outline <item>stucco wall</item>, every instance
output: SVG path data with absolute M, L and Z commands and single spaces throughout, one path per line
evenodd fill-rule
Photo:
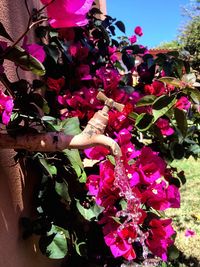
M 21 169 L 20 165 L 15 163 L 13 157 L 16 153 L 12 150 L 0 150 L 0 266 L 5 267 L 56 267 L 60 266 L 60 261 L 49 260 L 38 251 L 37 239 L 34 237 L 26 240 L 22 240 L 22 234 L 19 225 L 19 218 L 24 216 L 27 217 L 31 216 L 33 211 L 33 198 L 32 200 L 34 185 L 38 182 L 36 173 L 34 173 L 34 169 L 29 166 L 29 170 L 28 172 Z M 24 4 L 24 0 L 0 0 L 0 20 L 3 24 L 13 39 L 16 40 L 26 29 L 28 14 Z M 9 79 L 12 81 L 16 80 L 16 75 L 14 65 L 7 61 L 5 67 Z M 33 7 L 40 8 L 40 0 L 27 0 L 31 11 Z M 105 0 L 100 1 L 100 7 L 105 14 L 106 10 Z M 30 73 L 26 72 L 25 75 L 27 79 L 31 79 L 32 77 Z M 33 39 L 33 35 L 29 33 L 30 41 Z M 21 79 L 24 74 L 20 73 Z
M 30 167 L 28 173 L 22 171 L 20 165 L 15 163 L 13 157 L 16 153 L 12 150 L 0 150 L 0 267 L 57 267 L 61 265 L 59 261 L 50 260 L 43 256 L 38 249 L 37 243 L 37 239 L 34 237 L 26 240 L 22 240 L 22 234 L 19 225 L 19 218 L 23 216 L 28 217 L 32 215 L 33 203 L 32 197 L 33 195 L 34 186 L 37 182 L 37 175 L 34 174 L 34 169 Z M 28 14 L 25 8 L 24 0 L 0 0 L 0 20 L 8 31 L 11 36 L 15 40 L 23 33 L 26 27 L 27 23 Z M 6 67 L 6 71 L 10 80 L 15 80 L 16 77 L 13 65 L 7 62 Z M 40 5 L 39 0 L 28 0 L 30 10 L 34 7 L 39 8 Z M 31 79 L 31 75 L 27 72 L 25 75 L 27 79 Z

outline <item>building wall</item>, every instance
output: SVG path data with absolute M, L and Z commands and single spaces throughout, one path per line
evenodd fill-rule
M 22 235 L 21 228 L 19 224 L 19 219 L 22 217 L 30 217 L 33 213 L 33 195 L 34 187 L 37 183 L 37 176 L 34 172 L 33 167 L 29 166 L 28 170 L 23 169 L 20 164 L 16 164 L 13 158 L 16 153 L 12 150 L 0 150 L 0 266 L 9 267 L 56 267 L 60 266 L 60 261 L 50 260 L 41 254 L 38 248 L 38 241 L 36 237 L 30 238 L 26 240 L 22 240 Z M 24 0 L 0 0 L 0 20 L 15 41 L 26 29 L 28 14 L 25 8 Z M 6 71 L 10 80 L 16 80 L 15 68 L 8 61 L 6 64 Z M 33 7 L 39 8 L 40 5 L 39 0 L 28 0 L 31 11 Z M 27 72 L 25 75 L 29 80 L 33 77 Z M 33 39 L 33 35 L 29 35 L 31 41 Z
M 34 237 L 23 241 L 19 220 L 22 217 L 31 217 L 33 213 L 33 199 L 32 199 L 34 188 L 38 181 L 36 173 L 34 170 L 33 166 L 28 166 L 28 169 L 23 168 L 20 164 L 15 162 L 13 158 L 16 153 L 12 150 L 0 150 L 0 227 L 1 231 L 0 236 L 0 266 L 9 267 L 56 267 L 60 266 L 60 261 L 56 260 L 49 260 L 41 254 L 38 248 L 38 240 Z M 24 0 L 0 0 L 0 20 L 3 24 L 12 38 L 15 40 L 25 31 L 28 19 L 28 13 L 25 7 Z M 6 62 L 5 66 L 8 77 L 11 81 L 16 80 L 16 76 L 15 69 L 12 63 Z M 41 6 L 39 0 L 27 0 L 31 11 L 33 7 L 38 8 Z M 106 13 L 106 0 L 97 1 L 100 8 L 105 15 Z M 21 78 L 31 79 L 32 77 L 30 73 L 26 72 L 25 75 L 20 73 Z M 33 39 L 33 33 L 29 33 L 30 43 Z M 2 88 L 1 83 L 0 88 Z

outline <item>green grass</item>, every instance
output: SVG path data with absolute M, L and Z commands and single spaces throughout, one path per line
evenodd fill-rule
M 200 266 L 200 160 L 197 161 L 191 158 L 180 161 L 174 161 L 172 164 L 173 167 L 176 167 L 180 170 L 184 170 L 187 180 L 186 184 L 181 187 L 181 209 L 171 209 L 166 211 L 166 215 L 173 218 L 174 224 L 173 222 L 174 227 L 177 231 L 177 235 L 175 243 L 178 248 L 186 257 L 186 258 L 190 258 L 191 262 L 181 266 Z M 191 229 L 196 232 L 195 236 L 191 237 L 185 237 L 185 229 Z M 192 264 L 192 257 L 194 262 Z

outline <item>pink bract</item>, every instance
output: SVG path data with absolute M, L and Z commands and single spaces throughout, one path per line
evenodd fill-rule
M 141 36 L 143 35 L 142 28 L 140 26 L 136 26 L 138 27 L 135 27 L 134 31 L 136 35 Z
M 192 237 L 196 235 L 196 232 L 195 231 L 190 229 L 186 229 L 185 232 L 185 237 Z
M 173 134 L 174 133 L 174 129 L 171 127 L 170 126 L 170 125 L 168 120 L 163 118 L 159 118 L 157 122 L 156 123 L 157 126 L 160 130 L 162 134 L 163 135 L 168 136 Z
M 152 219 L 149 224 L 150 227 L 149 236 L 147 240 L 147 244 L 150 250 L 156 255 L 162 258 L 162 260 L 166 261 L 167 259 L 167 251 L 168 247 L 172 245 L 174 243 L 172 239 L 171 240 L 171 236 L 175 234 L 175 232 L 171 225 L 171 219 L 166 219 L 162 220 L 156 219 Z
M 157 210 L 165 210 L 168 208 L 179 208 L 180 206 L 180 194 L 179 190 L 176 186 L 172 185 L 166 185 L 168 184 L 164 181 L 163 181 L 160 183 L 154 184 L 147 189 L 143 194 L 143 202 L 146 202 L 148 206 L 149 206 Z
M 188 110 L 190 108 L 191 104 L 187 97 L 183 96 L 181 96 L 180 99 L 177 100 L 176 105 L 175 103 L 176 108 L 183 110 Z
M 132 36 L 128 38 L 131 44 L 133 44 L 137 42 L 137 39 L 136 35 L 132 35 Z
M 74 1 L 68 0 L 56 0 L 50 4 L 51 0 L 41 0 L 41 1 L 44 5 L 48 4 L 47 9 L 48 16 L 50 19 L 50 25 L 54 28 L 63 28 L 68 27 L 83 26 L 87 24 L 88 22 L 86 16 L 92 5 L 93 1 L 94 0 L 78 0 Z
M 3 124 L 7 125 L 9 123 L 12 112 L 14 105 L 13 100 L 10 96 L 6 95 L 0 90 L 0 114 L 2 114 L 2 120 Z
M 165 94 L 166 90 L 166 89 L 163 83 L 159 81 L 153 81 L 153 83 L 151 84 L 147 84 L 144 86 L 144 90 L 146 94 L 154 95 L 156 96 L 160 96 L 164 94 Z
M 142 174 L 143 180 L 143 182 L 148 183 L 152 183 L 164 175 L 166 166 L 166 164 L 164 160 L 158 156 L 156 152 L 153 152 L 151 148 L 147 147 L 143 147 L 141 151 L 141 154 L 139 158 L 136 162 L 136 165 L 139 169 Z
M 134 250 L 132 246 L 132 244 L 130 244 L 125 240 L 118 235 L 117 230 L 116 232 L 112 232 L 107 235 L 104 237 L 105 243 L 109 246 L 112 253 L 115 258 L 118 257 L 123 256 L 125 259 L 130 260 L 137 258 Z
M 22 47 L 31 55 L 40 61 L 41 63 L 44 62 L 46 55 L 45 50 L 44 52 L 43 46 L 40 45 L 35 43 L 36 44 L 27 44 L 28 39 L 26 35 L 24 38 Z
M 89 148 L 84 150 L 85 155 L 86 153 L 87 158 L 95 160 L 101 160 L 105 158 L 105 156 L 106 156 L 110 153 L 109 149 L 108 149 L 103 146 L 97 146 L 95 147 Z

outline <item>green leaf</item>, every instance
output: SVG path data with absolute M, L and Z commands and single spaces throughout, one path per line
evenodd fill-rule
M 174 142 L 170 144 L 170 150 L 171 154 L 174 159 L 181 159 L 183 158 L 185 154 L 185 150 L 183 145 L 175 142 Z
M 87 182 L 86 181 L 87 176 L 84 170 L 84 167 L 78 150 L 76 149 L 66 149 L 62 151 L 67 157 L 69 160 L 72 166 L 76 173 L 79 180 L 79 182 L 83 183 Z
M 65 149 L 63 152 L 68 158 L 72 166 L 75 171 L 80 182 L 85 182 L 86 180 L 86 174 L 84 170 L 83 164 L 79 153 L 78 149 Z M 61 123 L 62 128 L 63 132 L 67 135 L 76 135 L 80 133 L 81 132 L 80 128 L 80 124 L 78 119 L 77 117 L 73 117 L 66 120 L 63 120 Z
M 2 36 L 7 39 L 13 42 L 13 40 L 8 33 L 5 28 L 3 24 L 0 22 L 0 36 Z
M 54 166 L 48 163 L 46 159 L 44 158 L 39 158 L 39 160 L 41 164 L 50 176 L 52 177 L 54 177 L 52 176 L 57 174 L 57 168 Z
M 193 144 L 195 145 L 191 145 L 188 149 L 189 152 L 191 152 L 196 155 L 200 155 L 200 146 L 197 144 Z
M 61 124 L 63 131 L 66 135 L 76 135 L 80 133 L 81 133 L 79 119 L 77 117 L 73 117 L 62 121 Z
M 155 100 L 152 107 L 153 107 L 153 111 L 154 121 L 155 121 L 159 118 L 164 115 L 173 107 L 176 102 L 176 97 L 174 96 L 163 95 L 161 96 Z
M 135 65 L 135 59 L 132 55 L 127 53 L 123 53 L 122 56 L 122 60 L 124 64 L 127 68 L 129 70 L 131 70 Z
M 39 245 L 42 252 L 44 254 L 49 258 L 52 259 L 61 259 L 65 257 L 68 251 L 67 239 L 69 238 L 69 232 L 66 230 L 62 228 L 55 225 L 54 226 L 53 224 L 51 229 L 47 234 L 47 236 L 42 236 L 39 242 Z
M 152 125 L 154 121 L 154 117 L 152 115 L 145 113 L 140 113 L 142 114 L 138 115 L 135 123 L 135 126 L 139 131 L 144 132 L 142 131 L 147 131 Z
M 124 33 L 125 33 L 126 30 L 125 27 L 124 23 L 121 21 L 117 21 L 116 23 L 115 21 L 115 25 L 119 28 L 118 29 Z
M 190 96 L 194 103 L 199 104 L 200 104 L 200 91 L 196 88 L 188 88 L 190 87 L 186 88 L 183 90 L 183 94 L 184 93 Z
M 35 74 L 41 76 L 45 75 L 45 69 L 42 63 L 34 57 L 32 56 L 19 46 L 15 46 L 13 47 L 8 49 L 7 53 L 5 55 L 5 59 L 7 59 L 13 62 L 18 65 L 23 69 L 28 71 L 32 71 Z
M 102 212 L 104 209 L 105 208 L 101 207 L 96 204 L 93 205 L 89 208 L 85 208 L 81 205 L 79 200 L 76 200 L 76 204 L 77 208 L 82 216 L 87 220 L 90 221 L 98 218 L 98 217 Z
M 188 83 L 192 85 L 193 84 L 196 82 L 196 75 L 193 73 L 188 73 L 190 74 L 185 74 L 183 75 L 181 80 L 186 83 Z
M 173 77 L 161 77 L 163 78 L 159 78 L 158 81 L 160 81 L 166 84 L 174 86 L 178 88 L 184 87 L 183 86 L 183 82 L 180 80 Z
M 186 113 L 184 110 L 181 110 L 177 108 L 175 108 L 174 111 L 175 118 L 177 123 L 177 125 L 183 136 L 184 137 L 186 137 L 188 126 L 187 122 Z
M 170 260 L 176 260 L 179 256 L 180 252 L 175 245 L 173 245 L 169 247 L 168 250 L 168 255 Z
M 113 155 L 109 155 L 105 157 L 108 159 L 115 167 L 115 157 Z
M 167 53 L 168 56 L 172 56 L 178 58 L 179 56 L 179 52 L 177 51 L 170 51 Z
M 180 171 L 182 172 L 177 173 L 177 175 L 180 180 L 183 186 L 186 182 L 186 178 L 184 172 L 185 171 Z
M 59 196 L 61 196 L 67 203 L 71 203 L 71 199 L 68 191 L 68 184 L 64 179 L 63 182 L 60 183 L 58 182 L 55 183 L 55 190 Z
M 136 106 L 138 107 L 152 105 L 154 102 L 156 98 L 156 96 L 152 95 L 147 95 L 143 97 L 137 102 Z
M 132 119 L 136 120 L 138 116 L 138 114 L 134 112 L 132 112 L 127 116 L 131 119 Z

